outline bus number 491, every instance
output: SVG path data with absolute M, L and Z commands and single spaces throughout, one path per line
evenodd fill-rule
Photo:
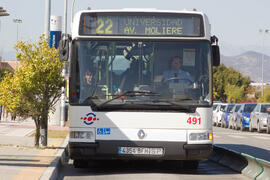
M 194 117 L 189 117 L 187 121 L 188 124 L 191 124 L 196 125 L 196 124 L 200 125 L 201 123 L 201 118 L 199 117 L 200 118 Z

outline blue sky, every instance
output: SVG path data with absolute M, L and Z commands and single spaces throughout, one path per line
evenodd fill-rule
M 262 40 L 262 35 L 259 34 L 259 29 L 270 29 L 270 10 L 270 1 L 268 0 L 215 0 L 187 0 L 183 1 L 179 0 L 168 0 L 164 1 L 156 0 L 138 0 L 134 1 L 122 0 L 75 0 L 75 12 L 91 7 L 93 9 L 108 9 L 131 8 L 152 8 L 174 10 L 181 10 L 185 9 L 190 10 L 194 8 L 207 14 L 208 17 L 212 26 L 212 34 L 219 36 L 221 47 L 227 55 L 233 55 L 233 50 L 241 48 L 247 50 L 253 49 L 260 51 Z M 44 32 L 44 24 L 45 0 L 0 0 L 0 6 L 5 8 L 11 16 L 5 17 L 0 17 L 1 24 L 0 31 L 0 56 L 3 56 L 6 60 L 15 58 L 15 51 L 13 47 L 16 42 L 16 36 L 17 28 L 13 21 L 14 18 L 22 19 L 23 23 L 19 25 L 19 40 L 37 40 L 40 35 Z M 64 10 L 64 0 L 51 0 L 51 15 L 58 15 L 63 16 Z M 264 37 L 265 43 L 265 53 L 270 55 L 270 33 Z M 70 21 L 71 9 L 72 0 L 68 0 L 69 9 L 68 12 L 68 21 Z M 70 33 L 70 26 L 68 23 L 68 30 Z

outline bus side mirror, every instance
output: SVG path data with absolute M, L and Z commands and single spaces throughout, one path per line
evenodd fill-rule
M 60 40 L 59 45 L 59 57 L 60 61 L 68 61 L 69 55 L 69 47 L 70 39 L 69 37 L 67 38 L 66 39 L 64 35 L 63 38 Z
M 213 66 L 219 66 L 220 64 L 220 55 L 219 46 L 217 45 L 212 45 L 212 52 L 213 62 Z

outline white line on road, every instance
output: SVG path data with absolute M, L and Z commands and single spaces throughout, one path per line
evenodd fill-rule
M 228 135 L 229 137 L 241 139 L 248 138 L 246 137 L 236 135 Z
M 257 136 L 254 136 L 254 137 L 259 139 L 270 140 L 270 137 Z

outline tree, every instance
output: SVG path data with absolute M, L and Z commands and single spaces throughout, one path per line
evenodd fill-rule
M 51 48 L 48 46 L 47 41 L 44 36 L 41 36 L 39 41 L 35 43 L 19 41 L 15 47 L 17 51 L 17 59 L 21 62 L 21 66 L 15 71 L 13 76 L 9 73 L 0 84 L 0 104 L 4 104 L 8 111 L 9 111 L 23 117 L 31 117 L 35 122 L 36 127 L 35 140 L 35 146 L 39 146 L 39 139 L 41 139 L 42 146 L 47 146 L 47 138 L 48 116 L 49 112 L 54 110 L 54 105 L 61 95 L 61 88 L 64 84 L 64 81 L 61 75 L 61 71 L 64 65 L 59 60 L 59 54 L 57 49 Z
M 235 103 L 239 101 L 244 99 L 245 97 L 245 91 L 244 86 L 239 87 L 239 86 L 228 84 L 225 88 L 225 94 L 227 97 L 227 102 L 230 102 Z
M 2 67 L 0 67 L 0 81 L 2 81 L 6 73 L 12 73 L 13 71 L 8 68 Z
M 215 67 L 213 68 L 214 88 L 214 96 L 215 100 L 219 100 L 224 102 L 228 100 L 228 102 L 232 100 L 236 102 L 236 101 L 241 100 L 245 98 L 246 91 L 249 86 L 250 82 L 250 78 L 242 76 L 242 74 L 231 67 L 227 67 L 223 64 L 219 65 L 221 66 Z M 238 97 L 233 97 L 236 96 Z
M 268 86 L 264 87 L 264 89 L 263 97 L 261 96 L 259 97 L 258 102 L 263 103 L 270 102 L 270 87 Z

